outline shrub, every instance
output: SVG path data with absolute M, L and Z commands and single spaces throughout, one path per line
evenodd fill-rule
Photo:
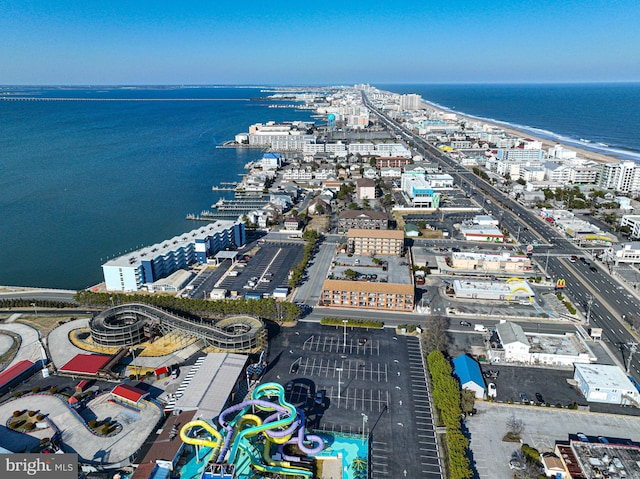
M 44 420 L 45 419 L 45 415 L 43 414 L 38 414 L 36 417 L 37 420 L 40 421 Z
M 36 425 L 32 422 L 25 424 L 25 429 L 28 431 L 35 429 Z
M 43 446 L 50 442 L 50 438 L 48 437 L 42 437 L 40 441 L 40 445 Z
M 104 436 L 105 435 L 109 434 L 110 430 L 110 425 L 107 424 L 102 427 L 101 432 Z
M 527 459 L 533 462 L 540 462 L 540 453 L 536 449 L 531 447 L 527 444 L 523 444 L 521 448 L 521 449 L 523 453 Z
M 33 387 L 31 391 L 33 393 L 38 393 L 40 390 L 40 388 L 36 386 L 37 387 Z
M 23 392 L 17 391 L 12 394 L 13 399 L 14 398 L 17 398 L 21 396 Z
M 554 406 L 557 408 L 561 408 L 563 407 L 561 403 L 558 403 Z
M 88 426 L 93 429 L 97 426 L 97 421 L 94 419 L 93 419 L 88 422 Z
M 51 387 L 49 391 L 51 395 L 52 394 L 56 394 L 58 391 L 56 387 Z
M 28 416 L 31 417 L 35 416 L 37 414 L 36 411 L 32 410 L 31 409 L 28 413 Z
M 17 410 L 13 411 L 13 417 L 17 417 L 21 415 L 22 415 L 22 411 L 20 410 Z

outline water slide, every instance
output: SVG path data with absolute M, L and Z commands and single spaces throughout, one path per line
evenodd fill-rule
M 233 406 L 223 411 L 219 416 L 218 421 L 223 430 L 223 435 L 205 420 L 190 421 L 181 428 L 180 437 L 187 444 L 210 447 L 215 451 L 212 458 L 218 462 L 234 463 L 239 449 L 247 453 L 254 468 L 258 471 L 312 477 L 312 472 L 292 465 L 289 461 L 300 462 L 300 458 L 293 456 L 283 456 L 284 461 L 274 461 L 271 456 L 271 445 L 278 444 L 280 453 L 286 443 L 295 443 L 305 454 L 316 454 L 324 448 L 324 442 L 320 437 L 313 435 L 305 436 L 304 430 L 305 418 L 304 413 L 284 399 L 284 388 L 279 383 L 266 383 L 256 387 L 252 394 L 252 399 Z M 253 448 L 248 439 L 263 433 L 266 439 L 264 447 L 262 460 L 252 452 Z M 204 438 L 189 437 L 188 434 L 193 427 L 203 427 L 212 437 Z M 273 413 L 263 420 L 258 416 L 247 412 L 253 406 L 260 410 Z M 305 441 L 317 444 L 314 448 L 305 446 Z M 265 400 L 275 396 L 278 402 Z
M 303 476 L 309 478 L 313 478 L 313 474 L 310 470 L 290 466 L 286 467 L 274 465 L 268 465 L 255 456 L 248 445 L 243 442 L 239 446 L 245 454 L 247 454 L 252 465 L 257 471 L 293 476 Z
M 245 437 L 249 437 L 264 432 L 275 429 L 288 428 L 297 417 L 297 412 L 294 406 L 285 401 L 284 396 L 284 390 L 283 386 L 277 383 L 267 383 L 259 385 L 255 388 L 252 394 L 252 400 L 258 408 L 268 411 L 278 410 L 283 407 L 288 414 L 281 419 L 270 422 L 265 422 L 261 425 L 250 429 L 246 429 L 238 432 L 234 441 L 228 458 L 228 462 L 233 462 L 236 457 L 239 445 Z M 278 404 L 261 400 L 264 396 L 276 396 L 278 400 Z
M 222 435 L 210 424 L 203 420 L 198 419 L 187 423 L 180 429 L 180 437 L 183 442 L 187 444 L 199 446 L 209 447 L 213 449 L 213 457 L 215 458 L 223 441 Z M 194 427 L 200 427 L 206 430 L 215 440 L 210 437 L 208 438 L 197 438 L 188 436 L 188 434 Z

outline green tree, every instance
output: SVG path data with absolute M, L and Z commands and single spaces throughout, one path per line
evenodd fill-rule
M 355 270 L 348 268 L 343 273 L 345 277 L 351 280 L 355 279 L 358 275 L 358 274 Z

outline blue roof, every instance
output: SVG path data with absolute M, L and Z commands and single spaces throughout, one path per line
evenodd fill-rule
M 485 387 L 483 377 L 478 363 L 468 355 L 464 354 L 453 359 L 453 373 L 459 378 L 461 385 L 471 382 L 475 383 L 483 388 Z

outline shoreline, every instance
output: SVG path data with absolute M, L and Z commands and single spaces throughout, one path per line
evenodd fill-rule
M 514 127 L 508 126 L 497 121 L 492 121 L 477 117 L 444 107 L 424 99 L 421 101 L 430 109 L 443 114 L 452 114 L 456 115 L 457 119 L 463 119 L 469 122 L 473 122 L 499 129 L 516 138 L 529 138 L 541 142 L 544 150 L 559 145 L 576 152 L 578 157 L 587 160 L 591 160 L 600 163 L 613 163 L 621 161 L 639 161 L 632 158 L 620 158 L 611 154 L 600 153 L 578 146 L 570 145 L 560 140 L 555 140 L 532 134 Z

